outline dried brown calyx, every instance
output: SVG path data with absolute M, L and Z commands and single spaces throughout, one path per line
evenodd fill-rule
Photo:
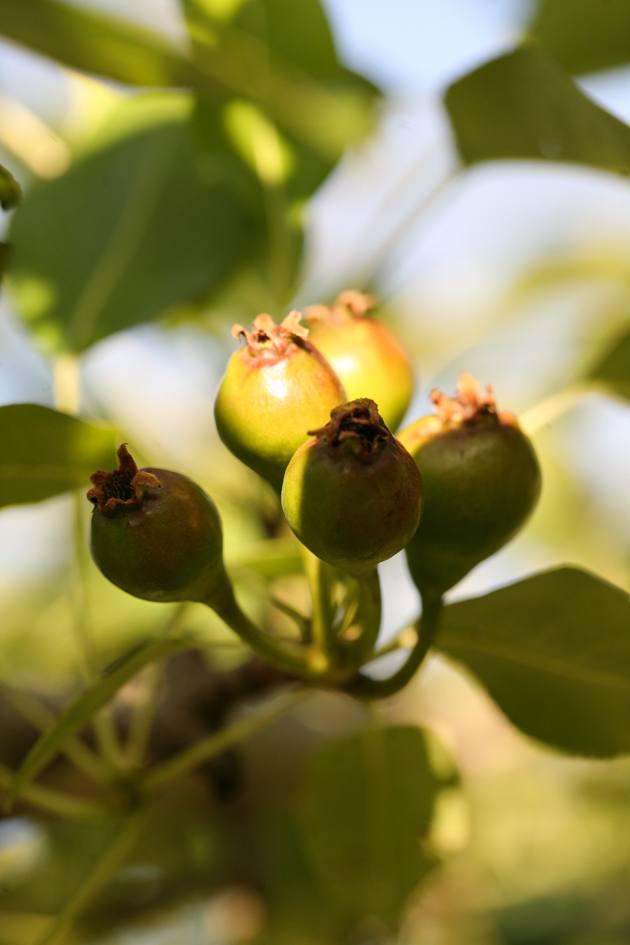
M 308 436 L 314 436 L 321 442 L 325 442 L 334 449 L 344 446 L 354 453 L 369 456 L 378 453 L 391 438 L 391 434 L 379 413 L 376 403 L 368 398 L 360 398 L 332 409 L 330 421 L 324 426 L 316 430 L 308 431 Z
M 94 504 L 99 511 L 107 515 L 113 515 L 120 511 L 140 507 L 148 489 L 160 488 L 160 482 L 156 476 L 145 470 L 139 470 L 126 445 L 122 444 L 117 451 L 119 467 L 111 472 L 98 471 L 91 475 L 92 488 L 87 492 L 87 499 Z
M 266 361 L 277 360 L 287 355 L 294 346 L 303 346 L 308 336 L 308 329 L 301 324 L 302 313 L 294 309 L 284 318 L 280 324 L 276 324 L 271 315 L 264 313 L 259 314 L 253 321 L 252 329 L 248 330 L 240 324 L 233 324 L 231 331 L 232 336 L 237 339 L 245 338 L 246 343 L 245 351 L 253 357 Z
M 431 397 L 437 415 L 444 426 L 449 427 L 470 423 L 483 417 L 488 418 L 494 418 L 498 422 L 516 426 L 517 422 L 513 414 L 506 412 L 499 412 L 494 395 L 492 385 L 488 384 L 483 389 L 476 379 L 469 372 L 464 372 L 459 377 L 456 395 L 452 397 L 436 389 L 432 390 Z
M 330 323 L 339 322 L 353 318 L 363 318 L 378 305 L 377 300 L 374 296 L 352 289 L 348 289 L 340 293 L 334 303 L 330 307 L 320 304 L 311 306 L 306 309 L 306 317 L 313 321 L 322 321 Z

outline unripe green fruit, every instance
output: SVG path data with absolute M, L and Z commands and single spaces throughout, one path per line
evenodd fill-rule
M 310 329 L 310 339 L 324 355 L 340 378 L 349 400 L 366 397 L 373 399 L 378 405 L 379 411 L 388 427 L 395 430 L 401 422 L 412 398 L 415 382 L 413 367 L 406 351 L 386 326 L 368 314 L 375 303 L 371 297 L 349 289 L 340 295 L 332 307 L 312 306 L 306 312 Z
M 345 394 L 340 381 L 324 357 L 307 339 L 308 331 L 299 324 L 300 314 L 294 311 L 279 325 L 275 325 L 269 315 L 260 315 L 255 319 L 252 333 L 234 325 L 233 335 L 245 337 L 247 344 L 230 358 L 215 402 L 215 420 L 220 437 L 233 454 L 279 489 L 286 467 L 294 452 L 307 438 L 307 430 L 325 422 L 332 408 L 345 400 Z
M 484 395 L 469 374 L 460 378 L 459 395 L 453 398 L 434 392 L 438 415 L 420 418 L 402 431 L 398 437 L 414 458 L 422 476 L 424 491 L 424 512 L 418 530 L 406 549 L 409 570 L 420 590 L 442 593 L 458 582 L 475 566 L 501 548 L 524 524 L 536 504 L 541 488 L 540 468 L 532 445 L 511 414 L 498 413 L 490 389 Z
M 214 504 L 202 489 L 185 475 L 158 468 L 139 469 L 123 444 L 118 451 L 120 467 L 112 473 L 99 471 L 92 476 L 93 487 L 87 494 L 94 507 L 91 525 L 91 550 L 95 562 L 105 577 L 121 589 L 139 598 L 160 602 L 191 600 L 209 602 L 224 591 L 228 579 L 223 566 L 221 521 Z
M 296 451 L 286 471 L 282 491 L 282 506 L 289 525 L 302 543 L 321 559 L 350 573 L 358 573 L 371 569 L 403 548 L 416 531 L 421 511 L 421 479 L 413 459 L 386 427 L 374 402 L 368 399 L 359 399 L 334 409 L 329 422 Z

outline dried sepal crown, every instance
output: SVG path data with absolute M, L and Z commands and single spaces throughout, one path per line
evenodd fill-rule
M 307 439 L 307 430 L 323 423 L 333 407 L 345 401 L 346 395 L 340 380 L 329 363 L 308 338 L 308 329 L 301 323 L 302 313 L 293 310 L 277 325 L 268 313 L 258 314 L 250 331 L 239 324 L 233 326 L 232 335 L 245 343 L 230 357 L 216 397 L 214 414 L 219 436 L 234 455 L 279 490 L 286 467 L 296 449 Z
M 490 383 L 483 388 L 472 374 L 468 372 L 462 372 L 459 377 L 456 394 L 452 396 L 445 394 L 435 387 L 431 392 L 430 396 L 437 416 L 445 428 L 459 426 L 476 420 L 481 417 L 494 417 L 500 422 L 515 426 L 519 425 L 514 415 L 508 412 L 498 410 L 493 387 Z
M 93 486 L 87 491 L 87 497 L 101 513 L 112 516 L 121 511 L 140 507 L 148 490 L 160 488 L 160 481 L 156 476 L 145 470 L 139 470 L 133 457 L 127 449 L 127 445 L 123 443 L 116 452 L 119 462 L 118 468 L 110 472 L 100 470 L 89 476 Z
M 287 354 L 291 347 L 306 340 L 309 333 L 307 328 L 301 324 L 302 313 L 293 309 L 279 324 L 275 323 L 271 315 L 267 313 L 261 313 L 253 320 L 251 331 L 238 323 L 233 325 L 231 331 L 232 336 L 237 339 L 245 339 L 247 352 L 252 356 L 265 360 L 271 360 L 282 357 Z
M 328 423 L 318 429 L 309 431 L 309 436 L 314 436 L 321 442 L 325 442 L 334 449 L 349 443 L 355 451 L 359 451 L 364 454 L 374 454 L 384 447 L 391 435 L 378 410 L 376 403 L 368 398 L 359 398 L 353 401 L 336 407 L 332 410 Z
M 356 573 L 373 568 L 402 549 L 416 532 L 421 509 L 421 478 L 413 458 L 388 430 L 373 399 L 359 398 L 332 409 L 329 423 L 311 431 L 311 438 L 296 451 L 289 464 L 283 481 L 282 504 L 288 523 L 301 542 L 319 558 L 350 573 Z
M 375 296 L 353 289 L 347 289 L 340 293 L 334 302 L 329 306 L 318 304 L 310 306 L 306 309 L 306 317 L 313 321 L 329 321 L 342 320 L 348 317 L 362 318 L 377 307 L 378 302 Z

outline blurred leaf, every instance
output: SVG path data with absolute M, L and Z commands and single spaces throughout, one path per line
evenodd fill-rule
M 420 847 L 431 823 L 436 795 L 445 782 L 432 768 L 426 736 L 420 729 L 407 725 L 386 728 L 371 728 L 364 732 L 330 742 L 316 754 L 306 776 L 300 810 L 300 819 L 307 851 L 319 880 L 326 892 L 363 916 L 366 911 L 391 925 L 395 925 L 406 900 L 430 865 L 430 856 Z
M 437 646 L 449 656 L 462 663 L 476 676 L 513 723 L 525 733 L 562 750 L 579 755 L 609 757 L 630 751 L 630 598 L 626 592 L 588 573 L 570 567 L 541 573 L 484 596 L 448 606 L 444 614 L 444 622 Z
M 141 807 L 128 814 L 116 829 L 111 831 L 104 849 L 100 850 L 83 875 L 78 886 L 51 922 L 44 936 L 38 940 L 38 945 L 51 945 L 67 933 L 80 915 L 97 899 L 102 890 L 110 884 L 137 843 L 146 819 L 146 813 Z
M 232 74 L 231 93 L 223 102 L 200 93 L 196 116 L 196 125 L 203 153 L 213 155 L 217 124 L 227 136 L 236 158 L 245 165 L 260 192 L 265 212 L 268 243 L 260 257 L 241 272 L 236 288 L 242 280 L 249 284 L 261 271 L 266 277 L 257 309 L 284 307 L 293 295 L 302 252 L 303 207 L 349 145 L 360 139 L 373 126 L 377 91 L 366 80 L 340 65 L 325 12 L 319 0 L 302 0 L 298 14 L 289 0 L 248 0 L 227 4 L 203 0 L 181 0 L 197 65 L 201 71 L 217 69 L 217 58 L 224 64 L 222 72 Z M 255 82 L 243 81 L 243 75 L 255 76 Z
M 297 16 L 293 0 L 246 0 L 237 4 L 234 24 L 269 45 L 272 62 L 287 62 L 321 78 L 338 78 L 341 69 L 329 24 L 320 0 L 301 0 Z M 199 0 L 184 0 L 184 5 L 199 4 Z
M 7 268 L 10 255 L 10 248 L 8 244 L 4 242 L 0 241 L 0 282 Z
M 9 210 L 16 206 L 20 199 L 21 195 L 21 191 L 17 182 L 6 168 L 0 165 L 0 206 L 4 211 Z
M 261 238 L 261 208 L 253 204 L 246 182 L 218 138 L 212 160 L 201 169 L 198 165 L 190 117 L 192 101 L 188 95 L 155 93 L 122 101 L 101 133 L 62 177 L 37 183 L 26 195 L 21 212 L 15 216 L 11 233 L 14 250 L 10 272 L 18 309 L 48 348 L 80 350 L 114 332 L 159 317 L 172 305 L 194 300 L 220 286 L 234 268 L 249 256 Z
M 630 128 L 587 98 L 557 64 L 536 47 L 527 45 L 485 64 L 449 86 L 445 98 L 460 155 L 466 164 L 495 160 L 541 160 L 588 165 L 626 175 L 630 172 Z
M 540 42 L 566 70 L 572 73 L 585 73 L 609 68 L 630 62 L 630 3 L 626 0 L 538 0 L 534 17 L 527 32 Z
M 257 253 L 241 260 L 221 289 L 209 300 L 210 304 L 226 305 L 233 319 L 235 299 L 243 285 L 257 284 L 255 299 L 246 312 L 245 320 L 249 321 L 255 312 L 265 310 L 273 311 L 287 305 L 295 290 L 294 285 L 300 263 L 303 238 L 302 221 L 295 207 L 310 195 L 320 178 L 311 182 L 313 186 L 303 191 L 304 173 L 300 173 L 303 156 L 309 152 L 304 147 L 297 153 L 288 140 L 257 106 L 242 99 L 230 99 L 220 106 L 200 98 L 196 104 L 193 121 L 199 152 L 199 163 L 202 171 L 216 163 L 217 140 L 224 141 L 227 155 L 250 201 L 259 210 L 261 234 Z
M 91 721 L 97 712 L 108 703 L 118 690 L 145 667 L 191 645 L 191 637 L 170 638 L 166 637 L 136 648 L 116 662 L 93 684 L 86 689 L 67 708 L 51 728 L 44 732 L 29 752 L 7 793 L 6 806 L 12 805 L 26 787 L 58 752 L 62 745 Z
M 72 4 L 49 0 L 0 0 L 0 34 L 71 67 L 127 83 L 158 87 L 187 85 L 192 81 L 193 65 L 162 37 L 140 26 L 106 14 L 79 8 Z
M 588 380 L 603 384 L 616 394 L 630 401 L 630 331 L 625 331 L 608 350 L 601 359 L 591 370 L 588 376 Z
M 38 501 L 78 487 L 89 485 L 89 475 L 97 469 L 111 465 L 115 444 L 114 431 L 110 428 L 97 426 L 37 404 L 11 404 L 0 408 L 0 440 L 2 447 L 0 458 L 0 506 Z
M 334 163 L 348 146 L 359 140 L 374 126 L 377 91 L 370 82 L 340 65 L 324 11 L 319 0 L 302 0 L 298 13 L 290 0 L 246 0 L 229 6 L 232 15 L 226 15 L 225 5 L 203 0 L 181 0 L 192 43 L 194 59 L 200 73 L 218 76 L 224 88 L 234 96 L 256 103 L 278 125 L 327 161 Z M 197 91 L 208 94 L 197 82 Z M 216 101 L 215 89 L 211 87 L 210 93 Z
M 295 54 L 309 45 L 308 35 L 303 32 L 305 15 L 312 30 L 319 23 L 314 51 L 318 62 L 327 65 L 321 27 L 322 15 L 311 0 L 298 17 L 293 7 L 285 2 L 266 0 L 263 16 L 269 15 L 269 31 L 264 31 L 265 41 L 254 33 L 247 15 L 243 27 L 225 22 L 220 34 L 209 11 L 222 6 L 203 0 L 187 3 L 194 57 L 188 58 L 159 36 L 146 29 L 111 16 L 80 9 L 57 0 L 0 0 L 0 33 L 66 65 L 135 85 L 192 88 L 217 103 L 234 94 L 262 105 L 273 118 L 290 129 L 317 152 L 335 161 L 347 146 L 360 138 L 373 126 L 375 91 L 369 83 L 338 65 L 335 75 L 326 75 L 326 83 L 310 72 L 310 64 Z M 298 34 L 301 38 L 292 54 L 286 56 Z

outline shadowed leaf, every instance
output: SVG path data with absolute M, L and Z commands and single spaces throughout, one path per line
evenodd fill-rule
M 534 45 L 527 45 L 487 63 L 457 81 L 446 91 L 445 102 L 452 123 L 459 152 L 465 164 L 497 160 L 538 160 L 579 164 L 627 175 L 630 171 L 630 128 L 590 100 L 554 61 Z
M 426 736 L 420 729 L 410 726 L 393 726 L 386 728 L 371 728 L 360 734 L 338 739 L 324 746 L 314 757 L 304 784 L 300 821 L 307 852 L 319 881 L 328 894 L 360 915 L 366 910 L 389 924 L 395 924 L 407 898 L 431 864 L 431 855 L 420 846 L 431 823 L 436 797 L 440 790 L 453 781 L 452 770 L 448 776 L 434 770 Z
M 154 32 L 119 18 L 54 0 L 0 0 L 0 33 L 12 40 L 71 67 L 100 75 L 126 83 L 160 87 L 186 85 L 192 80 L 193 66 L 174 46 Z
M 122 102 L 88 150 L 61 177 L 37 183 L 26 195 L 22 209 L 14 218 L 11 235 L 14 250 L 10 274 L 18 310 L 48 349 L 79 351 L 114 332 L 160 317 L 169 307 L 199 299 L 218 287 L 237 265 L 246 260 L 261 237 L 262 210 L 246 190 L 221 139 L 217 136 L 211 164 L 203 169 L 198 164 L 190 117 L 192 99 L 187 95 L 153 93 Z
M 598 383 L 602 383 L 614 393 L 630 401 L 630 332 L 625 331 L 612 345 L 590 371 L 588 379 Z
M 436 646 L 474 674 L 512 722 L 525 733 L 568 753 L 605 758 L 630 752 L 630 597 L 624 591 L 586 572 L 571 568 L 560 568 L 530 577 L 481 597 L 448 606 L 444 613 L 444 623 Z
M 0 206 L 4 211 L 9 210 L 16 206 L 20 199 L 21 193 L 19 185 L 7 169 L 0 165 Z
M 46 407 L 34 404 L 11 404 L 0 408 L 0 441 L 2 445 L 0 456 L 0 506 L 39 501 L 72 489 L 89 485 L 89 475 L 97 469 L 111 466 L 115 445 L 114 431 L 110 428 L 97 426 Z
M 540 42 L 568 72 L 580 74 L 609 68 L 630 62 L 630 3 L 626 0 L 539 0 L 535 14 L 527 32 Z

